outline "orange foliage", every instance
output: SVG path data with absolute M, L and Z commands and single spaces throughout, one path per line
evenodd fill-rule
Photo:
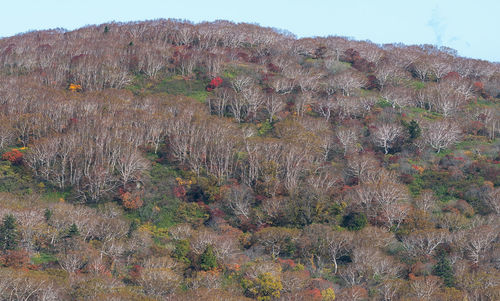
M 424 172 L 425 168 L 421 166 L 415 165 L 412 164 L 412 168 L 417 171 L 421 174 Z
M 12 149 L 12 151 L 4 153 L 2 156 L 2 160 L 10 161 L 12 163 L 17 164 L 21 162 L 23 157 L 23 154 L 17 149 Z
M 304 291 L 304 296 L 306 300 L 318 300 L 318 301 L 322 300 L 322 297 L 321 292 L 319 289 L 315 288 L 311 289 L 309 289 Z
M 71 83 L 68 88 L 68 90 L 73 92 L 77 92 L 82 90 L 82 86 L 78 84 Z
M 23 250 L 8 250 L 7 252 L 0 257 L 0 262 L 3 266 L 7 267 L 18 268 L 25 268 L 29 266 L 30 259 L 27 251 Z
M 291 259 L 284 259 L 278 258 L 278 262 L 286 269 L 293 269 L 296 265 L 296 263 Z
M 143 201 L 139 193 L 135 193 L 127 192 L 120 191 L 120 197 L 122 201 L 123 206 L 128 209 L 133 210 L 140 208 L 143 204 Z

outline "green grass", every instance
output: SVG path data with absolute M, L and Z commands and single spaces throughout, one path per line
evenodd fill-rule
M 68 190 L 64 191 L 50 190 L 52 191 L 47 191 L 42 194 L 42 199 L 46 202 L 50 203 L 54 203 L 58 202 L 62 200 L 66 200 L 71 196 L 71 192 Z
M 43 264 L 45 264 L 55 262 L 57 261 L 57 258 L 54 256 L 53 255 L 41 252 L 37 254 L 31 258 L 31 262 L 36 265 Z
M 173 188 L 177 185 L 176 178 L 182 176 L 180 172 L 167 164 L 153 163 L 149 175 L 149 179 L 146 185 L 146 190 L 148 193 L 144 196 L 145 205 L 137 210 L 126 213 L 127 218 L 131 220 L 136 219 L 143 223 L 151 222 L 155 226 L 159 228 L 168 228 L 182 222 L 197 223 L 201 223 L 206 220 L 207 216 L 205 211 L 196 203 L 188 203 L 175 197 L 173 193 Z M 150 158 L 156 158 L 155 154 L 150 154 Z
M 415 90 L 419 90 L 424 89 L 426 85 L 425 82 L 414 80 L 410 82 L 412 83 L 411 84 Z
M 392 104 L 390 102 L 383 98 L 380 98 L 378 102 L 377 101 L 376 106 L 380 107 L 381 108 L 392 107 Z
M 435 120 L 442 117 L 442 115 L 436 112 L 426 110 L 426 109 L 415 107 L 410 107 L 407 112 L 409 120 L 410 119 L 414 119 L 418 117 L 421 117 L 428 120 Z
M 190 97 L 201 103 L 205 103 L 207 98 L 208 98 L 209 94 L 210 93 L 204 90 L 202 91 L 196 91 L 186 94 L 186 96 Z
M 173 76 L 164 79 L 154 86 L 150 88 L 153 92 L 157 92 L 159 93 L 163 92 L 176 95 L 185 95 L 193 92 L 194 91 L 203 91 L 206 84 L 199 80 L 186 80 L 179 76 Z
M 206 83 L 205 81 L 198 79 L 191 79 L 187 80 L 179 76 L 170 76 L 158 81 L 154 81 L 147 78 L 143 74 L 138 74 L 127 88 L 135 94 L 165 93 L 173 95 L 183 95 L 194 99 L 200 102 L 205 102 L 205 101 L 209 94 L 205 89 Z

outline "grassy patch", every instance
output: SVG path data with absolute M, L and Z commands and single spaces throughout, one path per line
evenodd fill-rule
M 55 262 L 57 261 L 57 258 L 54 256 L 53 255 L 41 252 L 37 254 L 31 258 L 31 262 L 36 265 L 43 264 L 45 264 Z
M 378 102 L 377 101 L 376 106 L 380 107 L 381 108 L 393 107 L 392 106 L 392 104 L 390 102 L 383 98 L 380 98 Z
M 204 102 L 209 94 L 205 89 L 206 84 L 205 81 L 198 79 L 185 79 L 179 75 L 167 77 L 160 81 L 154 81 L 141 74 L 137 74 L 134 78 L 132 83 L 126 88 L 136 94 L 163 93 L 174 95 L 182 95 L 193 98 L 200 102 Z
M 442 115 L 436 112 L 426 110 L 426 109 L 415 107 L 410 107 L 407 112 L 409 120 L 410 119 L 416 119 L 417 117 L 421 117 L 428 120 L 434 120 L 438 119 L 442 117 Z
M 42 194 L 42 199 L 47 202 L 50 203 L 54 203 L 59 202 L 63 200 L 67 200 L 71 195 L 71 192 L 68 190 L 64 191 L 50 190 L 52 191 L 47 191 Z
M 147 193 L 144 198 L 145 202 L 144 206 L 135 211 L 128 212 L 126 215 L 131 220 L 135 219 L 139 220 L 142 224 L 150 222 L 157 228 L 168 228 L 179 223 L 187 222 L 197 224 L 203 223 L 208 217 L 206 210 L 196 203 L 189 203 L 175 197 L 173 193 L 173 188 L 177 185 L 176 178 L 182 176 L 180 172 L 168 165 L 157 163 L 153 163 L 149 175 L 149 180 L 146 186 Z

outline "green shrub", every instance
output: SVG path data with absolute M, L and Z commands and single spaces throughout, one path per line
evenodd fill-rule
M 188 240 L 180 240 L 175 243 L 175 248 L 173 253 L 173 257 L 179 260 L 188 264 L 191 262 L 188 257 L 187 257 L 190 251 L 190 244 Z
M 213 247 L 212 245 L 208 245 L 204 252 L 203 253 L 200 257 L 199 262 L 200 268 L 206 271 L 211 270 L 217 268 L 217 259 L 214 252 Z
M 364 213 L 352 212 L 345 216 L 344 217 L 342 222 L 342 226 L 350 230 L 355 230 L 355 231 L 363 229 L 365 227 L 367 223 L 367 219 Z
M 12 214 L 8 214 L 4 216 L 2 225 L 0 227 L 0 250 L 12 250 L 16 249 L 19 242 L 19 234 L 17 228 L 17 222 L 15 218 Z
M 438 261 L 435 266 L 434 264 L 433 270 L 433 274 L 442 278 L 445 285 L 449 287 L 450 287 L 454 286 L 454 282 L 455 282 L 453 269 L 451 264 L 449 260 L 444 252 L 440 252 L 438 259 Z

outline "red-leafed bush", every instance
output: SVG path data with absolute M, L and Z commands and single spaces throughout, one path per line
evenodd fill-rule
M 129 276 L 131 281 L 135 283 L 138 281 L 141 275 L 141 273 L 143 269 L 143 267 L 139 265 L 134 265 L 129 271 Z
M 207 84 L 206 90 L 210 92 L 211 91 L 221 85 L 223 81 L 222 78 L 218 77 L 214 77 L 208 85 Z
M 345 51 L 341 59 L 346 62 L 347 62 L 351 63 L 353 68 L 357 69 L 359 71 L 367 73 L 373 72 L 375 65 L 371 62 L 365 59 L 360 56 L 359 52 L 351 48 Z
M 484 98 L 488 98 L 489 96 L 485 89 L 484 88 L 484 84 L 482 82 L 478 81 L 476 81 L 475 83 L 474 81 L 473 88 L 474 92 L 475 92 L 480 95 Z
M 461 78 L 460 74 L 454 71 L 447 73 L 442 79 L 443 81 L 450 80 L 457 80 Z
M 24 250 L 8 250 L 7 252 L 3 254 L 0 258 L 0 262 L 3 266 L 7 267 L 18 268 L 24 268 L 29 266 L 30 258 L 28 252 Z
M 370 90 L 379 89 L 380 89 L 380 85 L 378 80 L 374 75 L 370 75 L 366 78 L 368 79 L 368 83 L 366 87 L 366 89 Z
M 178 185 L 173 188 L 173 191 L 176 198 L 178 198 L 183 199 L 186 195 L 186 188 L 185 190 L 184 186 Z
M 18 164 L 22 162 L 23 156 L 23 155 L 19 150 L 15 149 L 12 150 L 12 151 L 4 153 L 2 156 L 2 160 L 10 161 L 10 162 L 14 164 Z
M 140 192 L 131 192 L 125 191 L 122 189 L 120 189 L 119 192 L 120 199 L 122 200 L 122 203 L 125 208 L 132 210 L 138 209 L 138 208 L 142 207 L 143 203 Z

